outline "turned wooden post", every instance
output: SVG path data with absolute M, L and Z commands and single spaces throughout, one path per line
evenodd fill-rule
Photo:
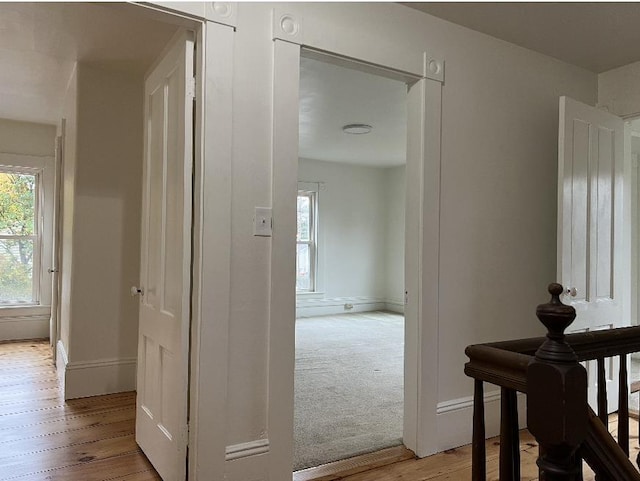
M 537 351 L 527 370 L 527 420 L 529 429 L 543 449 L 537 463 L 547 481 L 577 481 L 580 467 L 576 462 L 576 451 L 587 435 L 588 416 L 587 393 L 587 374 L 583 366 L 579 364 L 574 351 L 566 342 L 564 332 L 576 317 L 575 308 L 562 304 L 558 296 L 564 291 L 560 284 L 554 283 L 549 285 L 549 292 L 552 296 L 550 302 L 538 306 L 536 313 L 539 319 L 548 329 L 547 338 Z
M 483 381 L 475 379 L 474 396 L 473 427 L 472 450 L 472 481 L 486 481 L 486 459 L 484 407 L 484 394 Z
M 500 457 L 499 477 L 500 481 L 520 481 L 520 449 L 518 423 L 517 396 L 516 391 L 502 387 L 501 392 Z

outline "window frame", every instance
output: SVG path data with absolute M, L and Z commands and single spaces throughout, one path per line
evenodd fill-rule
M 4 302 L 0 300 L 0 308 L 5 307 L 24 307 L 37 306 L 41 305 L 42 252 L 43 208 L 42 203 L 43 199 L 42 184 L 42 179 L 43 169 L 30 167 L 11 165 L 0 165 L 0 174 L 13 174 L 30 175 L 35 178 L 34 193 L 34 204 L 33 235 L 22 235 L 0 234 L 0 240 L 29 239 L 33 240 L 32 278 L 31 301 L 27 302 Z
M 296 203 L 299 197 L 308 197 L 310 205 L 309 212 L 309 241 L 299 241 L 297 234 L 297 220 L 296 223 L 296 295 L 313 294 L 318 292 L 317 272 L 318 254 L 318 230 L 317 226 L 318 212 L 318 191 L 317 184 L 299 183 L 297 192 Z M 297 262 L 297 253 L 298 245 L 305 245 L 309 246 L 309 251 L 310 289 L 298 289 L 297 284 L 298 275 Z
M 33 280 L 35 284 L 36 294 L 31 303 L 0 303 L 0 322 L 6 319 L 24 316 L 50 316 L 50 311 L 52 291 L 51 292 L 52 271 L 47 269 L 53 267 L 53 225 L 54 187 L 56 166 L 54 157 L 26 154 L 0 152 L 0 170 L 5 171 L 12 171 L 38 175 L 40 187 L 36 189 L 36 217 L 34 227 L 39 233 L 39 245 L 34 247 L 34 255 Z

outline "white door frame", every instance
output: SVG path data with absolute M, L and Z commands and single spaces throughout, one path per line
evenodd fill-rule
M 197 65 L 196 122 L 202 126 L 196 130 L 194 177 L 194 199 L 191 348 L 189 466 L 189 480 L 222 479 L 225 470 L 226 450 L 228 351 L 230 304 L 231 239 L 232 113 L 232 95 L 234 28 L 233 23 L 226 24 L 207 21 L 198 33 L 197 40 L 199 47 Z M 235 23 L 235 15 L 222 20 Z
M 344 39 L 325 35 L 326 30 L 321 20 L 305 19 L 304 25 L 301 16 L 275 9 L 273 13 L 274 66 L 273 99 L 272 203 L 274 227 L 272 241 L 268 376 L 268 419 L 270 479 L 291 479 L 293 460 L 294 372 L 295 360 L 295 204 L 298 165 L 299 71 L 302 48 L 350 66 L 412 83 L 408 93 L 407 195 L 405 238 L 405 266 L 405 288 L 407 292 L 405 311 L 405 391 L 404 444 L 421 457 L 437 452 L 438 316 L 441 102 L 444 62 L 413 50 L 411 45 L 398 45 L 397 50 L 391 51 L 369 44 L 354 49 L 353 36 L 358 37 L 358 28 L 343 32 Z
M 226 459 L 226 418 L 231 245 L 232 108 L 233 51 L 235 29 L 237 21 L 237 7 L 236 3 L 198 2 L 150 2 L 135 5 L 146 9 L 150 17 L 172 15 L 176 24 L 193 30 L 196 34 L 196 100 L 194 125 L 193 206 L 193 222 L 191 320 L 189 395 L 189 424 L 188 481 L 204 479 L 223 479 Z

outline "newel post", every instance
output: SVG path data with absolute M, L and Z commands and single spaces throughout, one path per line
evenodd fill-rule
M 549 302 L 538 306 L 536 313 L 539 319 L 548 329 L 547 338 L 537 351 L 527 370 L 527 415 L 528 427 L 540 445 L 542 454 L 537 463 L 540 469 L 545 475 L 546 481 L 573 481 L 580 479 L 581 461 L 575 455 L 577 449 L 586 437 L 588 421 L 587 386 L 587 375 L 583 366 L 579 364 L 575 353 L 565 340 L 564 330 L 575 320 L 576 314 L 574 307 L 564 305 L 558 298 L 563 291 L 561 284 L 554 283 L 549 285 L 549 293 L 553 296 Z

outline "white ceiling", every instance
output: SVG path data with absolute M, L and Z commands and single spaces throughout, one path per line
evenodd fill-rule
M 299 153 L 302 158 L 380 167 L 388 167 L 404 164 L 406 159 L 406 102 L 407 86 L 402 82 L 393 80 L 319 61 L 303 58 L 301 65 L 299 117 L 300 137 Z M 342 126 L 356 123 L 364 123 L 374 127 L 369 134 L 351 135 L 343 133 Z
M 546 2 L 518 3 L 506 2 L 502 3 L 486 2 L 472 3 L 416 2 L 405 5 L 470 28 L 598 73 L 632 63 L 640 60 L 640 7 L 637 2 L 619 3 L 600 2 L 596 3 L 571 2 L 555 3 Z
M 0 3 L 0 118 L 47 123 L 55 123 L 59 120 L 64 93 L 75 59 L 87 62 L 103 68 L 129 71 L 141 76 L 162 50 L 176 29 L 175 26 L 147 19 L 130 9 L 111 4 L 67 3 Z

